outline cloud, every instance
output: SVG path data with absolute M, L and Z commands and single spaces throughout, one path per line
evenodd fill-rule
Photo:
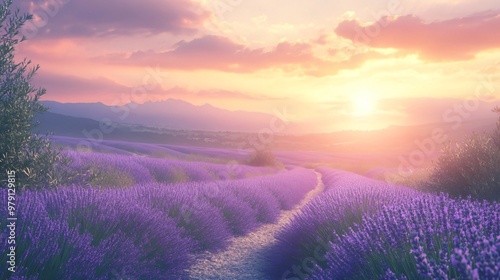
M 132 88 L 118 83 L 112 80 L 102 77 L 86 78 L 70 75 L 64 75 L 39 71 L 35 76 L 33 83 L 46 89 L 48 93 L 44 97 L 45 99 L 66 101 L 71 100 L 85 101 L 94 100 L 103 100 L 103 102 L 111 102 L 115 101 L 119 102 L 121 95 L 131 94 Z
M 74 1 L 40 0 L 42 1 L 21 1 L 20 8 L 24 11 L 28 11 L 35 15 L 35 22 L 28 23 L 26 28 L 31 28 L 36 24 L 45 25 L 38 29 L 37 36 L 62 38 L 71 37 L 104 37 L 115 36 L 148 35 L 164 33 L 177 34 L 192 34 L 196 32 L 198 27 L 210 17 L 210 13 L 199 4 L 191 0 L 144 0 L 140 1 L 132 0 L 96 0 Z
M 87 78 L 71 75 L 62 75 L 53 73 L 39 72 L 35 77 L 34 84 L 42 87 L 47 90 L 46 99 L 68 102 L 89 102 L 95 100 L 100 100 L 105 103 L 110 104 L 121 104 L 131 102 L 142 103 L 146 101 L 157 101 L 172 98 L 210 100 L 217 99 L 262 100 L 282 100 L 282 98 L 278 98 L 252 94 L 238 91 L 233 91 L 221 89 L 192 90 L 180 87 L 175 87 L 164 89 L 158 85 L 147 85 L 143 87 L 140 85 L 133 87 L 123 85 L 107 78 L 101 77 Z
M 213 70 L 237 73 L 245 73 L 274 68 L 286 71 L 299 71 L 303 74 L 315 76 L 333 75 L 344 69 L 351 69 L 359 67 L 367 60 L 383 56 L 374 52 L 356 54 L 342 61 L 333 61 L 315 56 L 313 52 L 313 45 L 306 43 L 281 42 L 270 50 L 260 49 L 252 49 L 244 45 L 236 43 L 227 37 L 208 35 L 188 41 L 180 41 L 170 49 L 162 52 L 146 51 L 138 51 L 131 54 L 111 54 L 95 60 L 107 63 L 142 66 L 153 65 L 168 69 L 191 71 L 196 70 Z
M 186 70 L 211 69 L 230 72 L 249 72 L 264 68 L 268 68 L 273 65 L 296 64 L 311 60 L 312 56 L 310 45 L 304 44 L 279 43 L 274 50 L 266 52 L 262 49 L 250 49 L 240 44 L 235 43 L 228 38 L 218 36 L 208 35 L 191 41 L 182 41 L 176 44 L 173 49 L 165 52 L 156 53 L 150 52 L 137 52 L 131 55 L 128 59 L 129 62 L 141 64 L 150 64 L 156 62 L 160 63 L 162 67 Z
M 500 48 L 500 10 L 484 12 L 461 18 L 427 23 L 413 15 L 402 16 L 394 18 L 384 17 L 372 24 L 364 25 L 356 20 L 345 20 L 339 23 L 335 30 L 337 35 L 357 43 L 378 48 L 394 48 L 405 52 L 416 53 L 424 60 L 437 61 L 467 60 L 474 58 L 477 53 L 491 49 Z

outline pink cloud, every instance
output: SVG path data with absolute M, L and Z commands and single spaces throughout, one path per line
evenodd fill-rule
M 34 85 L 41 86 L 47 90 L 47 93 L 43 99 L 64 101 L 65 102 L 78 100 L 79 101 L 92 101 L 100 99 L 105 102 L 112 102 L 121 99 L 122 96 L 130 95 L 132 88 L 118 83 L 112 80 L 102 77 L 86 78 L 70 75 L 64 75 L 40 71 L 34 77 Z
M 64 1 L 42 0 L 34 1 L 20 1 L 19 6 L 22 11 L 31 13 L 37 18 L 46 19 L 46 25 L 37 30 L 36 36 L 44 38 L 107 37 L 113 36 L 150 35 L 163 33 L 178 34 L 194 34 L 201 25 L 211 16 L 210 12 L 202 8 L 200 4 L 192 0 L 166 0 L 162 1 L 152 0 L 106 0 Z M 25 27 L 32 30 L 35 23 L 28 22 Z M 65 4 L 53 4 L 61 2 Z
M 426 23 L 421 19 L 413 15 L 408 15 L 395 18 L 384 17 L 372 24 L 364 25 L 356 20 L 345 20 L 339 23 L 335 30 L 336 34 L 357 43 L 379 48 L 395 48 L 406 52 L 417 53 L 423 59 L 433 61 L 458 60 L 465 60 L 474 58 L 477 53 L 486 50 L 500 48 L 500 11 L 489 11 L 465 17 L 443 21 Z
M 137 52 L 128 57 L 127 61 L 136 64 L 146 64 L 159 63 L 162 67 L 186 70 L 209 69 L 232 72 L 250 72 L 258 69 L 271 67 L 273 65 L 296 64 L 311 60 L 313 57 L 311 50 L 311 46 L 307 44 L 280 43 L 272 50 L 267 52 L 262 49 L 251 49 L 239 44 L 233 42 L 229 38 L 209 35 L 189 41 L 182 41 L 176 44 L 173 49 L 165 52 Z
M 173 46 L 170 50 L 162 52 L 144 51 L 135 52 L 129 55 L 121 54 L 111 54 L 105 57 L 98 57 L 98 61 L 115 64 L 136 65 L 157 65 L 163 68 L 188 71 L 195 70 L 214 70 L 228 72 L 245 73 L 272 68 L 287 71 L 298 71 L 307 75 L 319 76 L 335 74 L 342 69 L 351 69 L 361 66 L 365 61 L 380 56 L 375 53 L 366 53 L 355 55 L 343 61 L 333 61 L 317 57 L 313 52 L 313 45 L 306 43 L 281 42 L 269 50 L 261 49 L 253 49 L 241 44 L 237 43 L 226 37 L 209 35 L 189 41 L 181 41 Z

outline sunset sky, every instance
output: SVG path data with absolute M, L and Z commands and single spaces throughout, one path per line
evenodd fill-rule
M 197 105 L 208 103 L 224 109 L 268 112 L 286 110 L 291 120 L 312 131 L 326 131 L 338 129 L 375 129 L 391 125 L 416 124 L 443 120 L 443 114 L 461 104 L 478 118 L 486 115 L 500 95 L 500 3 L 496 0 L 375 0 L 371 1 L 289 0 L 47 0 L 30 1 L 16 1 L 21 10 L 33 13 L 36 19 L 24 27 L 24 33 L 28 39 L 18 47 L 19 57 L 27 57 L 42 67 L 34 82 L 48 90 L 45 99 L 66 102 L 102 102 L 109 105 L 170 99 L 181 99 Z

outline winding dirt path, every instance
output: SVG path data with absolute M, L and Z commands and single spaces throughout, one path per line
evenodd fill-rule
M 283 211 L 276 223 L 263 225 L 255 231 L 240 237 L 236 237 L 232 239 L 229 247 L 224 251 L 217 253 L 204 253 L 188 271 L 189 279 L 209 280 L 213 279 L 222 280 L 234 280 L 243 279 L 266 280 L 269 278 L 261 272 L 265 261 L 263 255 L 265 248 L 270 246 L 276 241 L 274 236 L 282 227 L 290 222 L 294 215 L 300 213 L 301 209 L 305 205 L 324 190 L 321 174 L 316 171 L 318 182 L 317 186 L 307 194 L 304 199 L 291 210 Z

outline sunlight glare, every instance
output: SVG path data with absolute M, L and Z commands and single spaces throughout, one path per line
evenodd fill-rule
M 372 114 L 376 111 L 377 101 L 374 95 L 370 93 L 366 92 L 358 92 L 352 96 L 353 115 L 358 116 L 367 116 Z

